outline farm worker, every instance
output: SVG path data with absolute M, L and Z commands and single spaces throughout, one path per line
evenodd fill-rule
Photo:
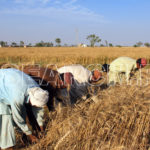
M 11 68 L 7 69 L 0 69 L 0 148 L 3 149 L 13 149 L 16 143 L 14 129 L 13 124 L 13 120 L 17 126 L 25 133 L 31 142 L 36 142 L 37 138 L 33 135 L 28 126 L 26 123 L 26 115 L 25 104 L 27 103 L 31 105 L 32 105 L 32 107 L 33 113 L 41 129 L 43 129 L 43 117 L 44 113 L 43 110 L 43 106 L 47 103 L 49 96 L 48 97 L 48 92 L 41 89 L 38 85 L 31 77 L 24 73 L 16 69 L 12 69 Z
M 49 93 L 49 102 L 48 100 L 47 104 L 49 111 L 54 110 L 55 110 L 55 105 L 54 107 L 55 101 L 56 100 L 58 100 L 64 104 L 66 104 L 71 100 L 66 98 L 68 97 L 63 97 L 63 100 L 60 94 L 60 90 L 63 89 L 64 93 L 65 91 L 67 96 L 67 88 L 71 82 L 73 75 L 70 73 L 63 74 L 59 74 L 56 70 L 53 70 L 49 68 L 39 67 L 41 66 L 36 66 L 32 65 L 34 66 L 26 66 L 22 71 L 25 73 L 29 75 L 39 84 L 41 88 L 48 91 Z
M 61 75 L 61 73 L 65 73 L 69 72 L 72 73 L 74 80 L 74 82 L 71 86 L 70 93 L 69 91 L 71 100 L 72 104 L 73 103 L 78 99 L 76 98 L 80 98 L 84 96 L 88 93 L 88 85 L 89 87 L 90 83 L 95 82 L 99 80 L 100 80 L 101 76 L 101 73 L 97 70 L 92 71 L 92 72 L 87 69 L 81 65 L 77 64 L 78 65 L 70 65 L 59 68 L 58 71 Z
M 134 72 L 146 66 L 147 62 L 145 58 L 140 58 L 136 60 L 129 57 L 120 57 L 116 59 L 110 64 L 109 71 L 109 85 L 113 85 L 117 82 L 120 82 L 122 80 L 123 76 L 124 73 L 125 75 L 127 83 L 130 77 L 130 73 L 133 71 Z

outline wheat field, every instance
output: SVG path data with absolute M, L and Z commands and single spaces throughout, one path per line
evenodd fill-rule
M 120 86 L 110 87 L 109 88 L 105 87 L 105 81 L 101 86 L 91 87 L 96 89 L 97 92 L 95 96 L 91 91 L 91 97 L 85 100 L 80 99 L 73 107 L 63 107 L 59 104 L 56 108 L 57 111 L 48 113 L 46 115 L 46 123 L 47 125 L 43 136 L 35 145 L 26 145 L 25 147 L 21 147 L 18 135 L 17 138 L 17 149 L 36 150 L 148 150 L 150 146 L 150 101 L 149 68 L 144 68 L 142 75 L 142 82 L 137 84 L 138 80 L 134 79 L 130 85 L 124 84 Z M 146 57 L 149 64 L 150 58 L 150 48 L 143 48 L 123 47 L 119 48 L 115 47 L 111 48 L 88 48 L 57 47 L 53 48 L 0 48 L 0 65 L 7 63 L 20 65 L 37 64 L 44 66 L 48 64 L 57 65 L 58 67 L 69 64 L 81 64 L 85 66 L 92 64 L 109 63 L 114 59 L 120 56 L 128 56 L 133 58 Z
M 143 47 L 139 48 L 127 47 L 120 47 L 122 48 L 114 47 L 110 48 L 106 47 L 102 47 L 100 48 L 96 47 L 92 48 L 88 47 L 87 48 L 73 47 L 61 47 L 41 48 L 30 48 L 26 47 L 28 48 L 0 48 L 0 64 L 5 63 L 23 64 L 30 63 L 34 64 L 35 63 L 40 64 L 44 66 L 48 64 L 57 64 L 58 66 L 62 66 L 68 64 L 74 64 L 78 63 L 84 65 L 86 65 L 94 63 L 109 63 L 114 59 L 120 56 L 128 56 L 134 58 L 144 57 L 147 58 L 148 62 L 150 62 L 150 48 Z

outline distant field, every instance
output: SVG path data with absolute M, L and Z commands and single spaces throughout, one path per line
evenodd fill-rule
M 109 48 L 105 47 L 99 48 L 88 48 L 68 47 L 53 47 L 51 48 L 0 48 L 0 64 L 5 63 L 12 63 L 19 64 L 26 63 L 30 63 L 35 64 L 33 63 L 38 63 L 42 65 L 51 64 L 56 64 L 60 66 L 67 64 L 71 64 L 78 63 L 85 65 L 95 63 L 109 63 L 114 59 L 117 57 L 122 56 L 127 56 L 135 58 L 143 57 L 147 58 L 148 62 L 150 62 L 150 48 L 141 47 L 143 48 L 123 47 L 119 48 L 117 47 Z

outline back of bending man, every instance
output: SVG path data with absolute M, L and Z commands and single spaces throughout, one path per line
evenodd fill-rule
M 26 134 L 31 141 L 31 142 L 35 142 L 37 139 L 32 133 L 26 123 L 26 111 L 25 104 L 31 104 L 31 105 L 33 109 L 33 113 L 41 129 L 43 128 L 43 117 L 44 113 L 43 110 L 43 106 L 47 103 L 48 99 L 48 92 L 41 89 L 38 85 L 31 77 L 20 71 L 16 69 L 0 69 L 0 145 L 1 149 L 13 149 L 16 143 L 14 131 L 13 122 L 14 121 L 17 126 Z
M 146 60 L 147 59 L 141 58 L 140 58 L 136 60 L 129 57 L 120 57 L 116 59 L 110 64 L 109 71 L 109 85 L 112 85 L 116 83 L 117 82 L 119 82 L 119 84 L 122 79 L 122 74 L 125 74 L 126 79 L 127 83 L 130 77 L 130 73 L 133 71 L 134 72 L 140 69 L 141 68 L 145 67 L 147 63 Z
M 101 76 L 102 76 L 100 72 L 97 70 L 92 71 L 92 72 L 86 68 L 81 65 L 77 64 L 72 65 L 64 66 L 58 69 L 58 72 L 61 73 L 65 73 L 69 72 L 73 75 L 74 81 L 74 83 L 72 85 L 69 94 L 70 92 L 70 96 L 72 103 L 75 103 L 78 98 L 83 98 L 87 95 L 88 91 L 88 86 L 93 82 L 98 82 L 96 81 L 100 80 Z

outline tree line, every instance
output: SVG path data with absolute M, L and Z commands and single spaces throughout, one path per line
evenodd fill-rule
M 54 47 L 54 46 L 58 47 L 62 46 L 66 47 L 69 46 L 74 47 L 79 45 L 69 45 L 67 44 L 61 45 L 61 40 L 60 38 L 56 38 L 55 40 L 55 44 L 52 42 L 47 42 L 41 41 L 37 43 L 33 44 L 32 43 L 26 44 L 25 45 L 24 41 L 20 41 L 19 43 L 13 42 L 10 44 L 8 44 L 8 43 L 4 41 L 0 41 L 0 47 L 26 47 L 24 46 L 29 47 Z M 115 46 L 118 47 L 122 47 L 122 45 L 114 45 L 111 43 L 110 43 L 106 40 L 105 39 L 104 44 L 101 43 L 102 39 L 100 39 L 100 37 L 94 34 L 91 34 L 86 37 L 86 38 L 89 42 L 90 44 L 86 46 L 91 47 L 111 47 Z M 146 47 L 150 47 L 150 43 L 146 42 L 147 43 L 144 43 L 140 41 L 138 42 L 132 46 L 135 47 L 140 47 L 144 46 Z M 83 43 L 80 43 L 80 45 L 83 45 Z
M 10 44 L 7 43 L 9 42 L 1 41 L 0 42 L 0 46 L 3 47 L 25 47 L 23 46 L 32 47 L 52 47 L 55 45 L 51 42 L 47 42 L 41 41 L 37 43 L 33 44 L 32 43 L 26 44 L 25 45 L 24 41 L 20 41 L 19 43 L 13 42 Z M 61 43 L 61 39 L 60 38 L 56 38 L 55 41 L 56 45 L 54 46 L 61 46 L 60 43 Z

